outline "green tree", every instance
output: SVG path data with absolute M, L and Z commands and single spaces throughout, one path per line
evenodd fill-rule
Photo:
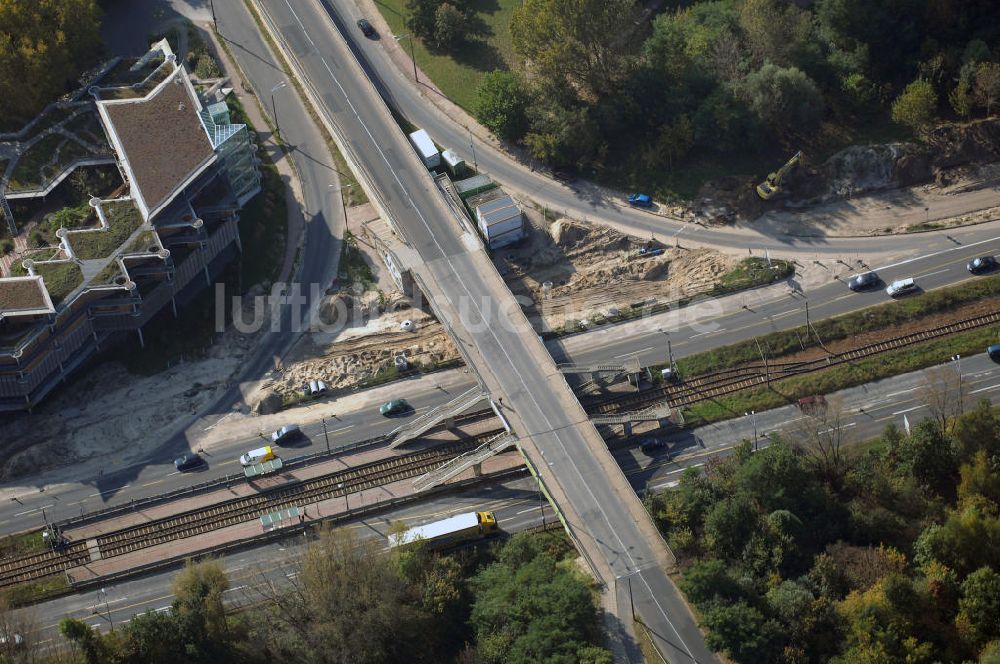
M 436 26 L 436 14 L 438 9 L 442 4 L 442 0 L 407 0 L 406 7 L 409 12 L 409 16 L 406 22 L 407 27 L 420 38 L 428 41 L 433 38 Z
M 937 423 L 929 419 L 925 419 L 916 425 L 900 450 L 901 469 L 912 474 L 917 481 L 942 496 L 954 496 L 958 470 L 957 458 L 951 440 L 944 435 Z
M 530 96 L 520 76 L 512 72 L 496 70 L 484 75 L 478 87 L 475 111 L 476 119 L 498 136 L 508 140 L 518 140 L 523 136 L 527 128 L 527 119 L 526 110 L 530 102 Z
M 455 47 L 467 38 L 469 23 L 465 13 L 450 3 L 444 2 L 436 9 L 434 17 L 434 28 L 431 43 L 438 51 L 445 51 Z
M 109 649 L 104 643 L 100 634 L 82 620 L 71 618 L 63 618 L 59 624 L 59 631 L 66 639 L 78 647 L 88 664 L 99 664 L 105 662 L 109 655 Z
M 704 530 L 708 545 L 716 554 L 725 559 L 734 560 L 739 558 L 751 535 L 759 529 L 761 520 L 752 500 L 748 495 L 741 493 L 718 502 L 706 517 Z
M 942 525 L 933 524 L 924 529 L 914 544 L 914 560 L 924 566 L 935 560 L 954 570 L 960 577 L 986 566 L 997 568 L 1000 564 L 1000 517 L 986 513 L 979 505 L 970 505 L 960 510 L 950 511 Z
M 965 119 L 971 115 L 973 99 L 968 81 L 960 79 L 957 85 L 949 94 L 949 102 L 954 112 L 961 118 Z
M 970 574 L 962 584 L 962 596 L 959 602 L 959 611 L 956 621 L 960 631 L 976 646 L 1000 637 L 1000 574 L 988 567 L 983 567 Z
M 0 96 L 4 101 L 0 115 L 0 125 L 11 125 L 17 121 L 25 121 L 66 90 L 68 83 L 93 64 L 100 48 L 99 32 L 101 12 L 95 0 L 0 0 Z
M 907 126 L 916 131 L 923 131 L 935 120 L 938 102 L 937 95 L 931 83 L 922 79 L 917 79 L 909 84 L 901 95 L 892 103 L 891 114 L 893 121 Z
M 995 510 L 1000 504 L 1000 474 L 984 450 L 979 450 L 970 462 L 961 466 L 960 471 L 960 480 L 958 488 L 958 497 L 961 504 L 979 498 L 985 499 L 991 502 Z
M 733 599 L 740 598 L 745 595 L 734 578 L 729 574 L 727 566 L 721 559 L 709 559 L 695 561 L 684 574 L 679 584 L 680 588 L 691 602 L 702 608 L 710 606 L 717 601 L 728 602 Z
M 229 638 L 225 607 L 223 603 L 223 596 L 229 587 L 228 578 L 220 563 L 212 558 L 196 563 L 189 560 L 184 569 L 173 577 L 172 588 L 175 599 L 173 605 L 175 613 L 182 622 L 191 620 L 197 627 L 197 631 L 204 633 L 206 648 L 214 651 L 216 643 L 224 647 Z
M 992 62 L 981 62 L 976 68 L 974 90 L 976 100 L 981 106 L 985 107 L 987 116 L 991 114 L 992 107 L 1000 96 L 1000 63 Z
M 713 650 L 724 651 L 737 662 L 770 662 L 775 661 L 776 626 L 773 622 L 769 622 L 760 611 L 741 601 L 736 603 L 716 606 L 704 614 L 703 622 L 708 631 L 706 642 Z
M 742 87 L 742 93 L 755 115 L 777 135 L 805 135 L 814 130 L 822 116 L 823 100 L 818 88 L 806 74 L 797 68 L 785 68 L 769 63 L 747 76 Z
M 778 0 L 745 0 L 739 8 L 740 23 L 757 65 L 769 62 L 782 66 L 794 66 L 796 53 L 809 40 L 812 29 L 812 19 L 809 13 L 794 4 L 782 2 Z
M 573 105 L 566 108 L 553 99 L 540 98 L 527 110 L 531 129 L 524 135 L 524 143 L 534 157 L 558 167 L 582 168 L 600 163 L 608 148 L 597 124 L 592 118 L 588 107 Z
M 513 47 L 518 54 L 528 59 L 544 85 L 552 85 L 565 88 L 580 86 L 597 96 L 616 91 L 633 62 L 639 40 L 635 38 L 637 9 L 635 0 L 525 0 L 523 5 L 514 10 L 510 25 Z
M 980 450 L 984 450 L 990 455 L 994 455 L 1000 452 L 1000 418 L 996 414 L 989 400 L 982 399 L 978 401 L 974 408 L 963 414 L 956 420 L 952 432 L 955 442 L 956 450 L 960 459 L 964 461 L 970 459 Z

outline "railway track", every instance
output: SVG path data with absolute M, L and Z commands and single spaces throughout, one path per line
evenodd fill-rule
M 920 331 L 812 360 L 793 362 L 756 363 L 700 375 L 676 384 L 665 385 L 641 392 L 590 399 L 584 405 L 588 414 L 597 415 L 619 414 L 648 407 L 665 401 L 672 409 L 734 393 L 788 377 L 812 372 L 880 354 L 957 333 L 1000 323 L 1000 312 L 994 312 Z
M 486 440 L 499 434 L 499 429 L 452 444 L 377 461 L 323 476 L 277 487 L 251 495 L 232 499 L 201 509 L 185 512 L 107 533 L 96 538 L 102 560 L 178 539 L 190 537 L 233 525 L 254 520 L 265 514 L 290 507 L 308 505 L 401 480 L 419 476 L 437 467 L 444 461 L 476 447 Z M 0 559 L 0 589 L 60 573 L 67 569 L 89 561 L 92 557 L 86 541 L 73 542 L 57 551 L 47 551 Z

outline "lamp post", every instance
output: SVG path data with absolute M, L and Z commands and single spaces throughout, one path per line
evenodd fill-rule
M 405 38 L 409 40 L 411 56 L 411 60 L 413 64 L 414 78 L 416 83 L 419 83 L 418 71 L 415 59 L 413 36 L 410 32 L 404 35 L 394 36 L 397 42 Z
M 323 429 L 326 444 L 327 452 L 330 453 L 330 445 L 327 427 L 326 425 L 325 418 L 321 418 Z
M 287 86 L 286 81 L 281 81 L 270 90 L 270 94 L 272 105 L 272 114 L 274 118 L 276 129 L 276 133 L 280 138 L 280 123 L 276 112 L 275 99 L 275 92 Z
M 92 614 L 103 617 L 108 620 L 111 632 L 114 632 L 114 626 L 109 607 L 106 590 L 103 586 L 99 591 L 105 605 L 105 613 L 103 616 L 96 606 L 91 610 Z
M 958 384 L 959 412 L 962 412 L 963 408 L 963 377 L 961 365 L 961 354 L 956 354 L 950 358 L 956 365 L 958 376 Z
M 755 411 L 752 410 L 743 414 L 751 419 L 753 430 L 753 450 L 757 452 L 758 446 L 758 437 L 756 421 L 755 415 Z
M 469 142 L 472 153 L 474 164 L 474 168 L 478 176 L 478 165 L 474 146 L 473 137 L 471 130 L 471 127 L 466 127 L 469 133 Z
M 214 0 L 210 0 L 210 4 L 213 24 L 215 31 L 218 32 L 217 19 L 214 7 Z

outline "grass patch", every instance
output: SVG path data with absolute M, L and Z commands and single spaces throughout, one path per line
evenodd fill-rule
M 287 74 L 288 78 L 311 119 L 322 135 L 328 151 L 334 162 L 341 186 L 345 188 L 347 206 L 361 205 L 368 202 L 368 198 L 326 126 L 309 102 L 300 82 L 297 77 L 290 74 L 291 69 L 281 49 L 277 47 L 269 31 L 262 21 L 254 5 L 248 0 L 244 0 L 244 4 L 256 22 L 260 33 L 281 65 L 283 72 Z M 237 62 L 225 39 L 216 33 L 217 41 L 226 51 L 233 62 Z M 266 112 L 262 112 L 270 129 L 274 131 Z M 284 145 L 279 136 L 275 138 L 280 145 Z
M 25 606 L 68 593 L 71 589 L 64 574 L 59 574 L 14 586 L 3 591 L 3 595 L 12 607 Z
M 102 209 L 108 222 L 108 229 L 99 231 L 74 233 L 69 235 L 69 240 L 74 252 L 78 258 L 85 260 L 105 258 L 120 247 L 129 237 L 136 230 L 142 225 L 142 218 L 137 208 L 129 201 L 114 201 L 102 204 Z
M 143 231 L 125 248 L 124 253 L 147 253 L 151 247 L 158 246 L 157 237 L 155 231 Z
M 34 267 L 37 274 L 43 277 L 45 286 L 48 291 L 54 306 L 58 306 L 70 293 L 83 283 L 83 274 L 76 262 L 68 261 L 61 262 L 36 263 Z
M 46 547 L 43 539 L 41 530 L 27 532 L 0 537 L 0 558 L 13 556 L 40 551 L 44 551 Z
M 467 110 L 474 108 L 479 83 L 485 73 L 498 69 L 506 70 L 515 57 L 509 28 L 510 20 L 514 10 L 523 4 L 523 0 L 468 0 L 464 5 L 472 11 L 474 24 L 479 28 L 479 35 L 470 37 L 465 43 L 448 53 L 437 53 L 430 50 L 419 40 L 413 39 L 412 50 L 418 66 L 447 97 Z M 406 6 L 406 0 L 380 0 L 376 4 L 395 36 L 412 32 L 405 25 L 410 13 Z M 406 38 L 399 43 L 409 55 L 411 51 L 410 38 Z M 383 40 L 395 39 L 393 35 L 380 35 Z
M 769 261 L 763 258 L 751 257 L 742 260 L 732 269 L 722 275 L 712 289 L 712 295 L 720 295 L 770 284 L 776 281 L 787 278 L 795 271 L 791 262 L 782 260 Z
M 814 322 L 813 327 L 824 342 L 844 339 L 860 333 L 875 331 L 912 322 L 922 317 L 949 311 L 985 298 L 1000 296 L 1000 276 L 993 276 L 956 286 L 939 289 L 843 315 Z M 692 376 L 761 360 L 756 342 L 750 340 L 717 348 L 680 359 L 677 363 L 682 375 Z M 768 334 L 758 338 L 762 346 L 767 346 L 769 358 L 776 358 L 818 345 L 804 325 L 791 329 Z
M 105 285 L 113 283 L 115 278 L 121 275 L 121 269 L 117 260 L 111 260 L 108 264 L 103 267 L 94 277 L 90 282 L 91 285 Z
M 956 354 L 969 355 L 982 353 L 987 346 L 1000 342 L 1000 325 L 954 334 L 948 337 L 885 353 L 869 358 L 836 366 L 829 369 L 773 381 L 771 388 L 764 386 L 746 390 L 684 408 L 683 412 L 687 426 L 695 426 L 732 418 L 752 410 L 761 411 L 787 405 L 802 397 L 819 394 L 824 395 L 832 392 L 936 365 Z
M 363 254 L 358 247 L 357 239 L 350 231 L 346 231 L 342 245 L 342 250 L 338 278 L 341 282 L 352 285 L 361 285 L 365 291 L 375 290 L 377 286 L 371 268 L 365 259 Z
M 9 185 L 12 190 L 24 190 L 41 186 L 42 182 L 41 168 L 50 161 L 60 145 L 66 138 L 60 134 L 51 134 L 34 143 L 18 160 L 13 170 Z

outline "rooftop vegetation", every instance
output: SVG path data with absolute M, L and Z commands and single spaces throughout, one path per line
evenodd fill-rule
M 42 277 L 54 306 L 57 306 L 75 289 L 83 283 L 83 274 L 76 262 L 68 261 L 61 261 L 57 262 L 35 263 L 35 272 Z
M 136 230 L 142 225 L 142 219 L 138 209 L 134 207 L 131 201 L 113 201 L 104 203 L 102 207 L 108 222 L 109 227 L 105 230 L 70 233 L 69 240 L 72 248 L 77 257 L 86 260 L 105 258 L 120 247 L 129 237 Z

